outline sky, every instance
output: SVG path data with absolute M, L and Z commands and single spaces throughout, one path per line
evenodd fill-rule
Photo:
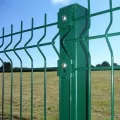
M 22 20 L 23 22 L 23 30 L 31 28 L 31 19 L 34 18 L 34 27 L 38 26 L 42 26 L 44 23 L 44 15 L 46 12 L 47 16 L 47 23 L 50 23 L 57 22 L 57 14 L 60 8 L 70 4 L 77 3 L 87 8 L 87 0 L 0 0 L 0 36 L 2 36 L 2 29 L 4 26 L 5 30 L 5 35 L 9 34 L 11 29 L 11 24 L 13 24 L 13 31 L 15 32 L 20 31 L 20 24 Z M 108 61 L 110 63 L 111 58 L 109 50 L 104 37 L 103 39 L 98 39 L 90 40 L 90 50 L 92 61 L 92 65 L 95 65 L 104 61 Z M 107 28 L 110 21 L 110 17 L 108 12 L 107 14 L 101 15 L 94 17 L 91 18 L 91 25 L 89 33 L 90 36 L 105 34 L 106 28 Z M 57 66 L 57 62 L 58 58 L 55 52 L 51 46 L 44 46 L 46 47 L 41 47 L 41 49 L 44 53 L 47 59 L 47 65 L 48 67 L 52 67 Z M 91 13 L 95 13 L 104 10 L 109 9 L 109 0 L 91 0 Z M 120 37 L 118 36 L 114 37 L 109 38 L 111 44 L 113 49 L 115 61 L 116 63 L 120 64 L 120 53 L 119 55 Z M 44 62 L 43 58 L 36 48 L 34 49 L 30 49 L 28 50 L 32 57 L 34 62 L 34 67 L 43 67 L 43 62 Z M 113 23 L 110 29 L 109 33 L 120 32 L 119 25 L 120 27 L 120 17 L 117 16 L 120 14 L 120 11 L 115 11 L 117 12 L 113 12 Z M 47 34 L 43 41 L 40 43 L 50 42 L 55 35 L 57 34 L 58 30 L 57 26 L 55 26 L 47 28 Z M 24 50 L 20 51 L 16 51 L 20 56 L 23 62 L 23 66 L 26 67 L 30 67 L 31 63 L 30 59 L 29 58 L 26 54 Z M 34 31 L 34 36 L 32 40 L 29 45 L 35 45 L 40 39 L 44 33 L 44 29 L 42 29 Z M 13 64 L 14 67 L 18 67 L 20 66 L 20 62 L 13 52 L 9 52 L 8 54 L 14 63 Z M 29 40 L 31 33 L 32 32 L 27 32 L 29 33 L 25 33 L 24 32 L 22 42 L 17 46 L 19 47 L 23 47 L 25 43 Z M 13 48 L 15 44 L 19 41 L 20 37 L 20 35 L 15 35 L 13 38 L 13 42 L 9 48 L 7 49 L 9 49 Z M 10 41 L 10 37 L 6 38 L 5 39 L 4 47 L 0 48 L 0 51 L 4 49 L 9 43 Z M 113 8 L 116 7 L 120 6 L 120 0 L 113 0 Z M 9 61 L 7 57 L 2 53 L 1 52 L 0 56 L 5 62 Z M 59 38 L 57 38 L 56 41 L 56 46 L 59 51 Z M 0 45 L 2 40 L 3 39 L 0 39 Z

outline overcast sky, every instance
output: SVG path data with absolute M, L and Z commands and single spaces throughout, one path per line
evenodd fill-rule
M 34 26 L 39 26 L 44 24 L 44 14 L 47 13 L 47 23 L 57 22 L 57 14 L 60 8 L 73 3 L 77 3 L 85 7 L 87 7 L 87 0 L 0 0 L 0 33 L 2 36 L 2 27 L 5 27 L 5 34 L 9 34 L 10 32 L 10 27 L 12 23 L 14 26 L 14 32 L 19 31 L 20 29 L 20 25 L 21 19 L 24 23 L 24 27 L 22 28 L 26 29 L 31 27 L 31 19 L 33 16 L 34 20 Z M 95 65 L 105 60 L 110 62 L 110 53 L 108 47 L 106 43 L 105 38 L 100 39 L 90 40 L 90 49 L 92 60 L 92 64 Z M 104 34 L 110 20 L 109 17 L 109 12 L 108 14 L 102 15 L 96 17 L 92 17 L 91 20 L 90 36 Z M 91 0 L 91 13 L 93 13 L 101 11 L 107 9 L 109 9 L 109 0 Z M 48 66 L 56 66 L 58 58 L 52 47 L 48 47 L 43 47 L 41 48 L 46 56 L 47 58 L 47 62 Z M 120 48 L 119 50 L 120 42 L 120 37 L 119 36 L 115 37 L 109 38 L 114 52 L 115 60 L 119 65 L 120 63 L 120 53 L 119 55 Z M 29 49 L 29 51 L 33 58 L 34 62 L 34 67 L 39 67 L 43 66 L 43 59 L 37 49 Z M 120 19 L 119 14 L 120 16 L 120 11 L 113 12 L 114 18 L 113 24 L 109 32 L 120 32 Z M 47 29 L 47 34 L 45 38 L 42 42 L 50 42 L 54 36 L 55 36 L 58 31 L 57 26 L 55 26 Z M 18 52 L 21 57 L 23 61 L 23 65 L 27 67 L 30 67 L 30 60 L 29 58 L 24 51 L 23 49 L 22 51 L 18 51 Z M 43 29 L 36 31 L 34 31 L 34 36 L 32 42 L 28 45 L 31 45 L 36 44 L 43 34 Z M 21 43 L 18 47 L 22 47 L 27 41 L 30 37 L 30 32 L 23 34 L 23 39 Z M 14 67 L 19 65 L 19 61 L 13 52 L 9 52 L 8 55 L 10 55 L 11 59 L 14 60 Z M 16 35 L 11 46 L 8 48 L 13 48 L 13 46 L 17 43 L 21 36 L 17 35 Z M 120 0 L 113 0 L 113 7 L 115 7 L 120 6 Z M 3 48 L 0 48 L 0 50 L 3 50 L 6 45 L 10 42 L 10 38 L 6 38 L 5 41 Z M 4 54 L 0 54 L 4 61 L 8 61 L 8 60 Z M 59 39 L 57 39 L 56 45 L 59 50 Z M 1 40 L 0 38 L 0 42 L 1 44 Z

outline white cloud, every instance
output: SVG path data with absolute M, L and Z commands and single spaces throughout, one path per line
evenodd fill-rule
M 71 0 L 52 0 L 52 2 L 54 5 L 59 4 L 63 4 L 66 5 L 64 4 L 69 4 Z

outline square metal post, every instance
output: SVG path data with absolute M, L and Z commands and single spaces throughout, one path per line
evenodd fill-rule
M 88 108 L 87 110 L 88 104 L 88 93 L 87 88 L 88 76 L 88 72 L 86 68 L 88 67 L 87 62 L 87 58 L 83 48 L 82 47 L 80 43 L 80 35 L 84 30 L 86 27 L 87 23 L 87 19 L 83 19 L 78 21 L 75 21 L 75 18 L 82 16 L 85 16 L 87 13 L 87 9 L 77 4 L 74 4 L 60 9 L 58 15 L 58 26 L 60 33 L 60 58 L 58 62 L 58 73 L 60 86 L 59 91 L 59 120 L 87 120 L 88 112 Z M 89 46 L 88 41 L 86 41 L 87 46 Z M 88 36 L 88 33 L 85 35 Z

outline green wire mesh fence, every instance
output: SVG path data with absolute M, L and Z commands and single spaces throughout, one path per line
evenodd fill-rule
M 31 102 L 30 107 L 31 105 L 30 111 L 31 109 L 31 115 L 30 119 L 33 119 L 33 85 L 34 78 L 33 77 L 34 71 L 44 71 L 44 120 L 46 120 L 46 71 L 56 71 L 56 68 L 46 68 L 46 58 L 44 54 L 40 48 L 42 46 L 49 46 L 49 45 L 53 46 L 53 48 L 58 56 L 59 56 L 59 54 L 54 44 L 56 39 L 59 35 L 59 31 L 52 40 L 53 41 L 41 44 L 41 41 L 45 38 L 46 34 L 46 28 L 52 26 L 57 25 L 57 23 L 47 24 L 47 16 L 45 13 L 44 24 L 45 25 L 38 27 L 34 27 L 34 19 L 32 18 L 31 24 L 31 28 L 26 30 L 23 30 L 23 23 L 21 20 L 21 30 L 19 32 L 13 33 L 13 25 L 11 25 L 11 33 L 9 35 L 5 35 L 4 29 L 3 27 L 2 34 L 4 34 L 0 37 L 2 41 L 2 43 L 0 47 L 1 49 L 4 45 L 4 38 L 11 36 L 10 37 L 10 43 L 5 47 L 3 51 L 0 51 L 0 53 L 4 53 L 9 60 L 11 65 L 11 70 L 4 69 L 5 65 L 1 57 L 0 59 L 1 61 L 3 66 L 2 73 L 3 73 L 2 76 L 2 115 L 1 119 L 5 119 L 4 116 L 5 116 L 4 112 L 4 104 L 5 106 L 4 99 L 4 90 L 5 72 L 10 72 L 10 77 L 11 81 L 10 86 L 10 117 L 9 119 L 13 120 L 13 72 L 19 72 L 20 72 L 20 117 L 19 119 L 23 120 L 22 114 L 23 100 L 22 102 L 23 91 L 23 87 L 22 83 L 23 79 L 23 72 L 31 72 L 30 76 L 31 82 Z M 40 69 L 34 69 L 34 65 L 33 59 L 29 52 L 28 51 L 29 48 L 37 48 L 42 56 L 44 60 L 44 68 Z M 31 62 L 31 68 L 27 69 L 23 69 L 23 62 L 21 58 L 17 52 L 17 51 L 21 50 L 24 50 L 29 57 L 29 58 Z M 38 41 L 36 45 L 34 45 L 28 46 L 28 45 L 33 38 L 33 31 L 37 29 L 41 29 L 44 28 L 44 33 L 40 40 Z M 14 71 L 13 66 L 14 62 L 13 61 L 7 53 L 13 51 L 18 58 L 20 62 L 20 69 L 17 71 L 16 70 Z M 28 32 L 31 31 L 31 36 L 29 40 L 27 41 L 23 47 L 19 47 L 18 49 L 18 46 L 21 42 L 23 37 L 22 37 L 24 32 Z M 9 50 L 9 46 L 14 42 L 13 40 L 13 36 L 17 34 L 20 34 L 20 39 L 11 50 L 10 48 Z
M 47 16 L 45 13 L 44 24 L 43 26 L 34 27 L 34 19 L 32 18 L 31 24 L 31 28 L 29 29 L 23 30 L 23 22 L 21 22 L 21 30 L 18 32 L 13 32 L 13 25 L 11 25 L 11 33 L 7 35 L 5 35 L 5 31 L 4 27 L 2 31 L 2 35 L 0 38 L 2 42 L 2 44 L 0 46 L 1 49 L 4 45 L 5 38 L 10 37 L 10 41 L 2 51 L 0 49 L 0 54 L 5 54 L 5 55 L 8 59 L 10 62 L 11 66 L 11 70 L 5 70 L 4 65 L 4 61 L 1 57 L 0 60 L 3 66 L 2 71 L 2 104 L 1 102 L 2 110 L 2 114 L 1 119 L 4 120 L 5 112 L 4 108 L 5 102 L 4 90 L 5 86 L 5 74 L 8 74 L 5 72 L 10 72 L 10 81 L 11 79 L 10 86 L 10 118 L 8 119 L 12 120 L 13 118 L 13 81 L 14 81 L 13 77 L 15 70 L 14 72 L 13 66 L 14 62 L 7 53 L 12 52 L 16 55 L 20 62 L 20 69 L 16 72 L 20 72 L 20 88 L 19 92 L 20 100 L 20 105 L 19 111 L 20 115 L 19 119 L 22 120 L 23 118 L 22 114 L 23 114 L 22 108 L 23 106 L 23 84 L 22 82 L 24 78 L 23 77 L 23 72 L 30 72 L 30 77 L 31 83 L 30 84 L 31 92 L 30 90 L 31 97 L 30 110 L 31 114 L 30 118 L 31 120 L 34 119 L 33 110 L 34 103 L 33 99 L 34 85 L 33 87 L 34 76 L 34 72 L 37 71 L 43 71 L 44 73 L 44 111 L 44 120 L 48 119 L 45 117 L 47 116 L 46 111 L 46 103 L 47 105 L 46 96 L 47 96 L 46 91 L 47 88 L 46 83 L 46 79 L 47 71 L 55 71 L 57 70 L 56 66 L 55 68 L 47 68 L 47 64 L 46 57 L 44 53 L 41 49 L 41 47 L 48 46 L 52 46 L 54 50 L 58 57 L 59 59 L 60 55 L 59 52 L 55 46 L 55 42 L 56 38 L 58 38 L 60 34 L 60 31 L 55 35 L 51 42 L 41 43 L 44 39 L 46 35 L 46 31 L 48 27 L 58 25 L 58 22 L 47 24 Z M 74 19 L 73 21 L 80 21 L 84 19 L 88 19 L 89 23 L 87 26 L 87 27 L 80 37 L 80 38 L 74 40 L 74 42 L 80 42 L 81 44 L 84 48 L 87 55 L 88 61 L 88 67 L 84 68 L 76 68 L 76 70 L 83 69 L 88 70 L 88 75 L 89 75 L 88 79 L 89 83 L 89 95 L 88 100 L 89 98 L 88 109 L 89 110 L 88 117 L 89 115 L 88 119 L 91 120 L 91 70 L 111 70 L 111 120 L 114 120 L 114 69 L 118 69 L 119 71 L 120 67 L 118 66 L 114 66 L 114 54 L 111 45 L 109 41 L 109 37 L 118 36 L 120 35 L 120 32 L 110 33 L 109 32 L 113 22 L 113 12 L 120 10 L 120 7 L 113 8 L 112 5 L 112 0 L 109 0 L 109 8 L 110 9 L 91 14 L 91 9 L 90 0 L 88 0 L 88 14 L 85 16 L 79 17 Z M 89 41 L 94 39 L 98 39 L 99 38 L 105 38 L 110 52 L 111 58 L 111 66 L 109 67 L 103 67 L 91 68 L 91 56 L 89 51 L 86 45 L 85 41 L 87 40 Z M 98 16 L 106 13 L 109 13 L 110 17 L 110 21 L 108 26 L 104 34 L 93 36 L 85 37 L 85 35 L 89 30 L 91 26 L 90 22 L 92 17 Z M 39 52 L 42 56 L 44 60 L 44 68 L 38 69 L 36 68 L 35 70 L 34 66 L 34 62 L 32 57 L 28 50 L 28 49 L 32 48 L 37 48 Z M 17 51 L 22 51 L 20 50 L 24 50 L 29 58 L 31 62 L 31 68 L 29 69 L 23 69 L 23 62 Z M 43 35 L 38 42 L 34 45 L 28 45 L 32 40 L 34 35 L 33 33 L 34 31 L 39 29 L 44 29 L 44 33 Z M 29 40 L 25 43 L 23 47 L 18 47 L 21 42 L 23 38 L 23 33 L 28 33 L 26 32 L 31 32 L 31 35 Z M 15 36 L 16 35 L 20 35 L 20 38 L 18 42 L 14 46 L 12 49 L 9 48 L 14 41 L 13 40 L 13 36 Z M 63 38 L 64 40 L 64 35 Z

